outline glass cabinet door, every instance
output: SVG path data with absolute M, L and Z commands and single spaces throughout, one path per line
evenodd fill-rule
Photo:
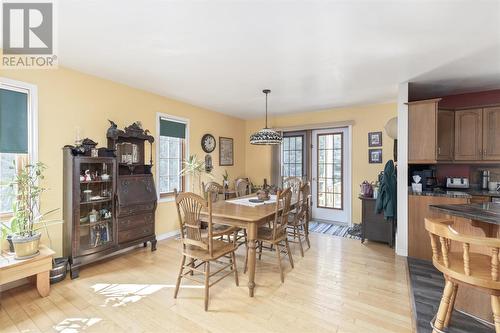
M 86 254 L 99 251 L 114 244 L 114 232 L 113 228 L 114 180 L 112 177 L 114 165 L 112 161 L 96 158 L 83 158 L 79 164 L 79 186 L 80 190 L 79 207 L 79 223 L 77 232 L 78 248 L 80 254 Z

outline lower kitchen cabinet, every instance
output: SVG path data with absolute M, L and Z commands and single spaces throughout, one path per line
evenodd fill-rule
M 408 195 L 408 256 L 421 259 L 430 260 L 432 259 L 432 253 L 429 235 L 425 228 L 425 223 L 424 221 L 426 217 L 444 217 L 446 216 L 429 208 L 430 205 L 455 204 L 464 204 L 468 203 L 468 198 L 456 198 L 435 196 L 415 195 Z

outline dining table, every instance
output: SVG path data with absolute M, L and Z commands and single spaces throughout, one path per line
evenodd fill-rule
M 223 200 L 212 203 L 212 223 L 238 227 L 246 230 L 247 243 L 248 249 L 248 280 L 249 296 L 254 297 L 255 281 L 256 257 L 256 241 L 259 226 L 267 223 L 270 219 L 274 217 L 276 210 L 276 201 L 264 202 L 260 204 L 247 204 L 243 201 L 250 199 L 257 199 L 256 193 L 230 200 Z M 292 210 L 297 203 L 297 196 L 292 194 L 291 205 Z M 201 213 L 202 216 L 208 216 L 208 211 L 204 209 Z

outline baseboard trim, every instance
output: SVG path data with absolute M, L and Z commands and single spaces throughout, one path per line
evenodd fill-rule
M 157 235 L 157 237 L 156 237 L 158 241 L 165 240 L 176 237 L 180 235 L 180 232 L 178 230 L 174 230 L 169 232 Z

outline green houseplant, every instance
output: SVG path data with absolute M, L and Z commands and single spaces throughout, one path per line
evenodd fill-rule
M 43 173 L 46 167 L 42 162 L 36 162 L 38 163 L 25 165 L 15 177 L 11 185 L 17 198 L 13 204 L 13 214 L 9 224 L 8 231 L 12 236 L 12 241 L 17 259 L 23 259 L 35 256 L 39 253 L 38 249 L 41 236 L 40 229 L 45 228 L 46 230 L 48 224 L 57 223 L 61 223 L 61 221 L 51 220 L 44 220 L 46 216 L 56 211 L 57 209 L 52 210 L 44 214 L 40 214 L 40 196 L 46 189 L 40 185 L 40 181 L 44 178 Z M 2 228 L 7 229 L 5 223 Z
M 229 185 L 229 175 L 227 171 L 227 168 L 222 176 L 223 178 L 223 186 L 227 189 Z
M 194 179 L 196 178 L 198 184 L 199 194 L 203 193 L 203 190 L 201 188 L 201 178 L 203 174 L 207 174 L 211 179 L 212 177 L 211 173 L 207 172 L 205 168 L 205 162 L 198 159 L 197 155 L 190 155 L 188 159 L 183 162 L 184 167 L 180 173 L 183 176 L 191 176 L 191 191 L 195 193 L 195 188 Z

